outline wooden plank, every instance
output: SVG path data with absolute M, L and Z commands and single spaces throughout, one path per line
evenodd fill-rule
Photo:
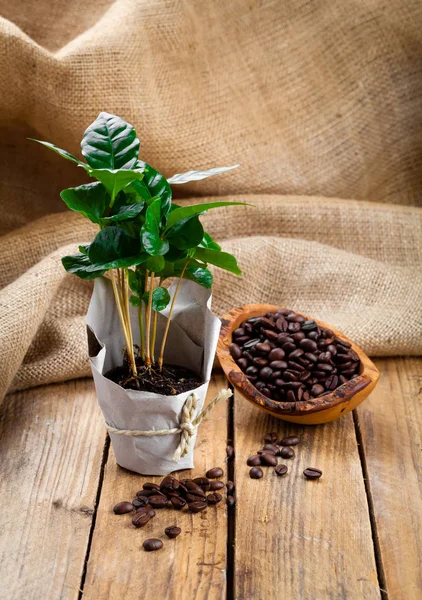
M 422 359 L 409 358 L 405 359 L 380 359 L 375 361 L 381 375 L 379 384 L 368 400 L 359 407 L 357 413 L 367 471 L 377 533 L 382 567 L 389 600 L 414 600 L 422 598 L 422 478 Z
M 234 411 L 236 460 L 235 465 L 237 494 L 235 552 L 235 600 L 255 598 L 262 599 L 299 598 L 303 600 L 322 600 L 326 598 L 367 600 L 380 598 L 367 502 L 352 413 L 330 424 L 315 426 L 299 426 L 283 422 L 254 407 L 236 393 Z M 264 434 L 276 430 L 280 437 L 296 433 L 301 440 L 294 459 L 278 461 L 288 465 L 290 471 L 283 477 L 278 477 L 272 468 L 264 468 L 264 477 L 260 480 L 251 480 L 248 474 L 247 457 L 261 448 Z M 301 473 L 308 466 L 323 469 L 322 479 L 315 481 L 306 480 Z
M 89 379 L 47 386 L 9 395 L 4 401 L 0 415 L 0 512 L 1 518 L 0 539 L 0 598 L 6 600 L 64 598 L 68 599 L 77 598 L 82 574 L 96 497 L 105 439 L 103 421 L 97 404 L 93 383 Z
M 157 514 L 143 529 L 132 528 L 130 515 L 117 516 L 112 513 L 113 505 L 122 500 L 131 500 L 146 481 L 160 482 L 161 478 L 142 477 L 117 467 L 112 450 L 106 466 L 101 496 L 89 559 L 83 599 L 102 600 L 106 599 L 126 600 L 143 598 L 212 600 L 226 598 L 226 570 L 227 512 L 224 502 L 196 515 L 171 509 L 156 510 Z M 227 408 L 225 403 L 219 402 L 200 426 L 195 452 L 195 469 L 176 473 L 179 478 L 203 475 L 210 467 L 219 466 L 226 470 Z M 143 541 L 151 537 L 161 538 L 164 543 L 163 549 L 154 553 L 146 553 L 142 548 Z M 208 394 L 209 401 L 226 383 L 224 377 L 217 374 L 211 382 Z M 163 530 L 170 525 L 181 526 L 182 534 L 176 540 L 167 540 Z

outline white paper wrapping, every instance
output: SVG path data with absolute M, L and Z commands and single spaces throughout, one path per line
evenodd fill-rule
M 167 340 L 164 358 L 165 363 L 186 367 L 202 375 L 204 382 L 200 387 L 176 396 L 164 396 L 154 393 L 126 390 L 103 376 L 107 371 L 122 364 L 124 342 L 110 280 L 98 277 L 95 281 L 93 294 L 86 317 L 90 350 L 90 361 L 98 399 L 106 422 L 111 426 L 120 429 L 149 431 L 175 428 L 179 426 L 182 407 L 193 390 L 198 396 L 197 415 L 202 410 L 211 374 L 221 322 L 211 312 L 211 292 L 192 282 L 183 280 L 179 289 Z M 180 434 L 146 437 L 135 437 L 110 433 L 117 462 L 120 466 L 144 475 L 166 475 L 172 471 L 194 467 L 193 451 L 197 435 L 192 437 L 188 453 L 176 463 L 172 459 L 180 441 Z M 156 357 L 160 347 L 169 307 L 158 315 Z M 139 326 L 136 309 L 131 306 L 131 318 L 134 344 L 139 341 Z M 173 282 L 169 290 L 172 297 L 177 282 Z

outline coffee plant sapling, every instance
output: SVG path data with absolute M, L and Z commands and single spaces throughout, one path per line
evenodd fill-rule
M 175 303 L 182 279 L 187 279 L 207 288 L 212 287 L 212 275 L 208 268 L 209 263 L 240 276 L 241 272 L 234 256 L 225 252 L 204 230 L 199 217 L 211 209 L 231 205 L 245 204 L 238 202 L 213 202 L 187 206 L 180 206 L 172 202 L 171 184 L 180 184 L 198 180 L 227 171 L 236 167 L 215 168 L 205 171 L 192 171 L 175 175 L 168 180 L 151 166 L 139 159 L 140 143 L 134 128 L 121 118 L 103 111 L 84 133 L 81 144 L 81 151 L 86 163 L 51 143 L 35 140 L 81 167 L 96 181 L 61 191 L 61 197 L 68 208 L 79 213 L 98 225 L 100 230 L 90 244 L 79 247 L 79 253 L 63 257 L 62 262 L 66 271 L 88 281 L 109 273 L 126 348 L 126 353 L 132 379 L 138 379 L 138 369 L 163 368 L 163 359 L 168 332 Z M 157 315 L 170 304 L 170 294 L 162 284 L 169 278 L 178 278 L 156 364 L 155 358 Z M 140 336 L 139 347 L 134 344 L 130 315 L 130 303 L 138 309 Z M 135 361 L 135 348 L 139 348 L 140 363 Z

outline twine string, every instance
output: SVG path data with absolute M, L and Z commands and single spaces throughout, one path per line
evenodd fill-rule
M 232 396 L 232 391 L 228 389 L 222 389 L 208 405 L 195 417 L 198 401 L 198 396 L 194 393 L 190 394 L 183 405 L 179 426 L 180 427 L 160 430 L 137 430 L 119 429 L 111 426 L 105 422 L 105 427 L 109 433 L 135 437 L 148 437 L 181 434 L 179 444 L 173 456 L 173 461 L 177 462 L 188 453 L 191 440 L 197 431 L 198 427 L 202 421 L 217 403 L 222 399 L 226 400 Z

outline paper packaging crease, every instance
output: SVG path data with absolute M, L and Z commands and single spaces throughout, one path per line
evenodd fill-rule
M 183 405 L 194 390 L 198 397 L 197 415 L 202 410 L 208 389 L 221 322 L 211 311 L 211 291 L 184 279 L 178 293 L 169 330 L 164 357 L 164 363 L 187 367 L 202 375 L 204 383 L 196 389 L 175 396 L 163 396 L 155 393 L 126 390 L 103 376 L 107 371 L 122 364 L 122 352 L 124 342 L 113 294 L 111 282 L 105 278 L 97 278 L 94 284 L 94 290 L 86 318 L 90 350 L 90 362 L 99 403 L 106 422 L 114 428 L 145 431 L 178 428 Z M 180 441 L 180 434 L 146 437 L 135 437 L 110 433 L 117 463 L 122 467 L 144 475 L 166 475 L 172 471 L 193 468 L 193 452 L 196 440 L 196 434 L 192 437 L 188 453 L 176 463 L 172 459 Z M 160 347 L 169 309 L 168 306 L 158 317 L 156 356 Z M 130 307 L 134 344 L 139 340 L 139 326 L 136 308 Z M 173 297 L 177 281 L 169 287 L 169 294 Z

